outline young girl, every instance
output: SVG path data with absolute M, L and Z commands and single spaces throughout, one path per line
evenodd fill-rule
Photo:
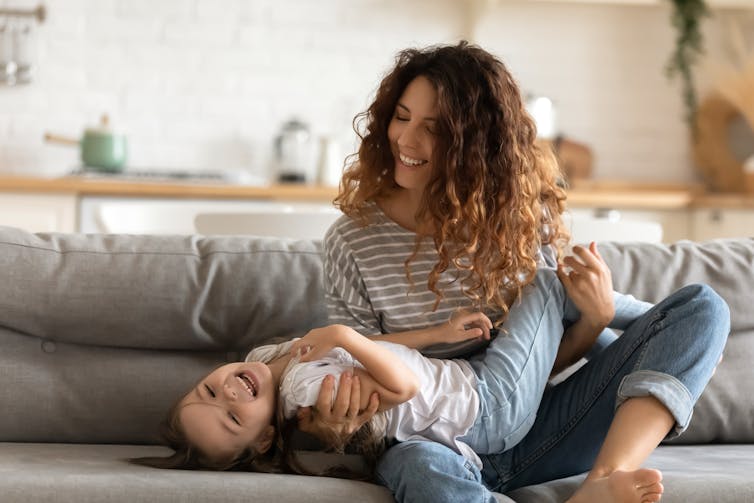
M 490 321 L 499 326 L 504 320 L 511 337 L 500 357 L 504 371 L 497 377 L 491 410 L 480 410 L 492 430 L 499 410 L 507 411 L 506 438 L 489 439 L 486 451 L 503 453 L 481 457 L 482 470 L 442 443 L 402 442 L 384 454 L 377 475 L 399 501 L 495 501 L 489 490 L 502 491 L 591 470 L 573 501 L 642 501 L 637 487 L 656 487 L 661 474 L 638 470 L 641 463 L 667 434 L 676 435 L 688 425 L 693 405 L 709 378 L 723 346 L 729 322 L 724 304 L 707 287 L 686 288 L 652 308 L 617 297 L 616 304 L 600 302 L 610 273 L 596 258 L 596 250 L 576 249 L 580 260 L 565 258 L 558 274 L 575 308 L 559 347 L 550 342 L 561 337 L 536 324 L 542 307 L 511 303 L 552 256 L 559 256 L 568 236 L 560 221 L 566 195 L 558 185 L 559 172 L 551 153 L 537 146 L 535 125 L 525 110 L 518 87 L 503 63 L 479 47 L 463 43 L 402 52 L 379 86 L 373 103 L 361 117 L 361 146 L 343 176 L 336 203 L 345 214 L 328 232 L 324 241 L 325 284 L 330 322 L 349 326 L 362 335 L 403 344 L 440 357 L 468 355 L 489 340 Z M 548 375 L 583 357 L 613 316 L 627 329 L 622 335 L 566 381 L 541 393 Z M 365 419 L 351 420 L 343 414 L 314 418 L 304 410 L 300 416 L 302 428 L 312 432 L 347 431 Z M 471 355 L 468 362 L 475 367 L 483 356 Z M 485 431 L 472 431 L 484 441 Z M 458 408 L 473 405 L 461 399 Z

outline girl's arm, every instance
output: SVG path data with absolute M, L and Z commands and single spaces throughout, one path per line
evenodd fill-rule
M 318 359 L 335 347 L 342 347 L 364 366 L 365 372 L 357 372 L 366 398 L 376 390 L 379 394 L 381 411 L 409 400 L 418 392 L 420 384 L 417 376 L 402 360 L 389 350 L 345 325 L 332 325 L 327 327 L 312 330 L 301 339 L 295 342 L 291 348 L 292 354 L 301 349 L 303 354 L 301 361 L 310 361 Z
M 489 340 L 493 324 L 483 312 L 474 312 L 458 311 L 448 322 L 432 327 L 402 332 L 372 336 L 372 340 L 381 340 L 403 345 L 415 349 L 422 349 L 437 344 L 462 342 L 471 339 Z

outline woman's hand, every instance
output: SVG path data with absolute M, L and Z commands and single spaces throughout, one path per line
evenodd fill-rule
M 348 374 L 342 374 L 337 394 L 333 401 L 334 376 L 328 376 L 324 379 L 315 408 L 307 407 L 299 408 L 297 415 L 299 429 L 316 437 L 326 444 L 337 448 L 344 446 L 349 437 L 371 419 L 377 411 L 380 403 L 378 393 L 373 393 L 366 409 L 359 411 L 361 396 L 361 389 L 359 377 Z
M 591 242 L 588 249 L 581 246 L 575 246 L 572 251 L 580 260 L 570 256 L 565 258 L 558 268 L 558 275 L 566 290 L 569 297 L 579 310 L 583 321 L 601 329 L 607 326 L 614 317 L 615 313 L 612 279 L 610 270 L 598 251 L 595 243 Z M 563 266 L 569 267 L 571 272 L 566 272 Z
M 561 341 L 552 371 L 554 375 L 576 362 L 586 354 L 602 331 L 614 317 L 615 309 L 613 298 L 612 279 L 609 269 L 597 250 L 596 245 L 593 241 L 587 249 L 577 245 L 572 249 L 579 260 L 573 257 L 566 257 L 558 267 L 558 275 L 568 295 L 581 313 L 581 318 L 568 328 Z M 570 267 L 570 271 L 566 273 L 564 266 Z
M 490 331 L 493 325 L 489 318 L 482 312 L 477 312 L 459 311 L 452 316 L 448 322 L 432 328 L 432 343 L 454 343 L 476 338 L 486 340 L 490 340 Z

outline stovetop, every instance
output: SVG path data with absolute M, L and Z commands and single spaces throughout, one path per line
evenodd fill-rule
M 77 168 L 72 171 L 71 175 L 97 179 L 107 179 L 127 181 L 144 181 L 148 182 L 169 181 L 194 182 L 212 182 L 251 185 L 262 185 L 267 182 L 263 178 L 241 170 L 227 171 L 150 169 L 127 169 L 121 172 L 108 172 L 85 168 Z

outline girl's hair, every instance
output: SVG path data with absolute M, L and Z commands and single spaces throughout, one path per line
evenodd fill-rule
M 236 470 L 272 472 L 281 472 L 279 457 L 277 446 L 273 445 L 266 453 L 260 454 L 249 448 L 241 452 L 233 460 L 220 461 L 204 455 L 201 451 L 190 443 L 183 429 L 180 419 L 180 412 L 183 406 L 180 399 L 169 409 L 165 420 L 160 424 L 159 433 L 164 443 L 174 451 L 172 455 L 164 457 L 142 457 L 129 460 L 136 464 L 157 468 L 170 469 L 204 469 L 221 471 Z
M 356 453 L 363 454 L 366 468 L 363 473 L 340 465 L 331 467 L 321 471 L 315 471 L 305 467 L 299 460 L 291 440 L 297 426 L 297 418 L 283 419 L 282 406 L 278 405 L 276 421 L 277 439 L 266 453 L 259 453 L 251 448 L 245 449 L 231 460 L 221 461 L 210 458 L 189 442 L 180 420 L 182 397 L 171 406 L 164 421 L 160 425 L 160 435 L 166 445 L 175 451 L 171 455 L 164 457 L 157 456 L 135 458 L 128 460 L 135 464 L 157 468 L 197 470 L 201 469 L 221 471 L 249 471 L 271 473 L 293 473 L 307 475 L 326 476 L 364 480 L 371 480 L 378 459 L 386 447 L 384 437 L 376 434 L 371 422 L 365 424 L 346 440 L 333 433 L 328 440 L 326 447 L 338 453 L 343 453 L 350 448 Z
M 456 45 L 404 50 L 397 55 L 395 66 L 383 79 L 369 108 L 354 118 L 354 129 L 362 141 L 358 152 L 349 157 L 335 204 L 346 214 L 366 223 L 368 203 L 385 197 L 397 188 L 394 178 L 394 161 L 387 132 L 398 101 L 408 84 L 418 76 L 426 77 L 437 90 L 438 106 L 435 149 L 432 156 L 433 169 L 416 218 L 433 222 L 432 236 L 438 253 L 438 259 L 429 276 L 428 288 L 436 294 L 438 304 L 443 295 L 438 286 L 439 275 L 452 264 L 468 276 L 464 294 L 477 304 L 497 306 L 506 314 L 510 302 L 534 276 L 540 247 L 553 244 L 559 256 L 569 237 L 560 220 L 565 204 L 565 191 L 557 184 L 563 179 L 552 151 L 536 144 L 536 126 L 524 107 L 518 86 L 502 62 L 481 48 L 463 41 Z M 409 264 L 417 253 L 422 236 L 418 235 L 414 252 L 405 262 L 406 273 L 410 281 Z

